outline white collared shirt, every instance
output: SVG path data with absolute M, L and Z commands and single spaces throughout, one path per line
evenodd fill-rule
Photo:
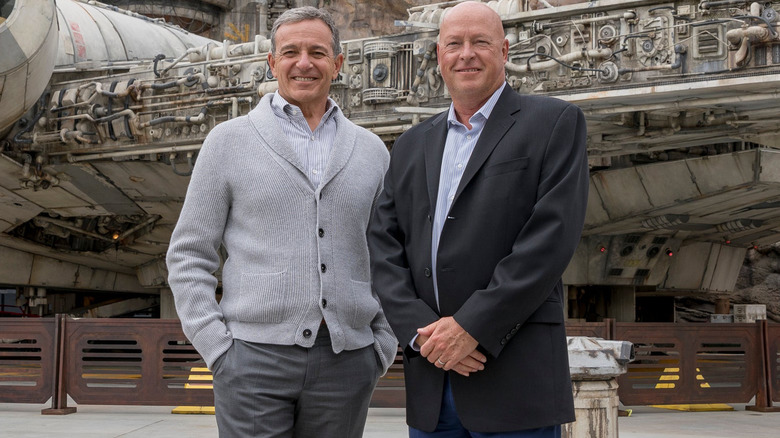
M 432 244 L 431 253 L 434 289 L 437 305 L 439 301 L 439 293 L 437 281 L 437 254 L 440 237 L 462 176 L 477 142 L 488 119 L 506 84 L 498 88 L 480 109 L 469 118 L 470 129 L 458 121 L 455 114 L 454 107 L 451 103 L 447 120 L 448 130 L 442 160 L 437 197 L 432 229 Z
M 299 158 L 306 175 L 315 188 L 319 186 L 335 141 L 337 128 L 337 121 L 334 115 L 339 109 L 337 105 L 332 99 L 328 98 L 326 111 L 313 132 L 309 126 L 300 108 L 287 102 L 282 96 L 277 93 L 273 97 L 271 103 L 272 110 L 278 121 L 283 132 Z

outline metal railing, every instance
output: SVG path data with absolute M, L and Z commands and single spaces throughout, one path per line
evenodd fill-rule
M 43 410 L 44 414 L 62 414 L 76 411 L 67 405 L 68 396 L 82 404 L 137 405 L 184 405 L 213 406 L 210 374 L 203 361 L 183 334 L 177 320 L 95 319 L 75 319 L 58 316 L 54 318 L 17 319 L 0 319 L 0 402 L 21 403 L 44 403 L 51 398 L 51 408 Z M 710 403 L 748 403 L 755 395 L 755 405 L 747 408 L 762 411 L 775 411 L 774 403 L 780 402 L 780 325 L 759 321 L 754 324 L 615 323 L 613 319 L 596 323 L 567 322 L 567 333 L 571 336 L 587 336 L 629 341 L 635 344 L 636 359 L 619 379 L 619 396 L 622 403 L 629 405 Z M 379 382 L 370 403 L 374 407 L 404 407 L 405 399 L 402 359 L 400 353 L 387 373 Z

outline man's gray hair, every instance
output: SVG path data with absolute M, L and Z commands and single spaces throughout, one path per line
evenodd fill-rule
M 274 23 L 271 33 L 271 52 L 275 54 L 276 46 L 275 36 L 278 30 L 282 25 L 301 22 L 308 20 L 320 20 L 326 24 L 330 30 L 332 35 L 332 46 L 334 57 L 339 55 L 341 52 L 339 33 L 334 21 L 330 13 L 323 9 L 318 9 L 311 6 L 305 6 L 297 8 L 290 9 L 281 14 Z

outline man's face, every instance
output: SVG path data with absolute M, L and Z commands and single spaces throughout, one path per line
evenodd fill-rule
M 268 61 L 274 75 L 278 79 L 280 95 L 290 103 L 303 109 L 310 106 L 325 105 L 329 91 L 330 84 L 340 70 L 343 60 L 342 53 L 335 58 L 331 44 L 332 35 L 327 25 L 319 20 L 308 20 L 286 24 L 279 27 L 275 35 L 276 54 L 268 53 Z
M 504 36 L 500 21 L 481 8 L 455 8 L 445 19 L 441 27 L 437 52 L 437 56 L 443 78 L 454 100 L 467 100 L 485 101 L 505 81 L 504 65 L 507 61 L 508 43 Z

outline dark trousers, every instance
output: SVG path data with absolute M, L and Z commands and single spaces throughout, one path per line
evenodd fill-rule
M 379 377 L 379 366 L 372 346 L 352 351 L 344 351 L 339 354 L 333 353 L 327 328 L 321 327 L 314 346 L 310 348 L 251 343 L 235 339 L 232 346 L 216 364 L 213 381 L 217 424 L 220 438 L 246 438 L 251 437 L 274 438 L 310 438 L 332 437 L 361 438 L 364 429 L 370 397 Z
M 435 432 L 426 432 L 410 427 L 409 432 L 409 438 L 560 438 L 561 434 L 561 429 L 560 425 L 553 426 L 535 429 L 507 432 L 493 433 L 483 433 L 470 431 L 465 428 L 461 423 L 456 412 L 454 400 L 449 382 L 446 378 L 439 419 Z M 484 414 L 489 416 L 489 411 Z

